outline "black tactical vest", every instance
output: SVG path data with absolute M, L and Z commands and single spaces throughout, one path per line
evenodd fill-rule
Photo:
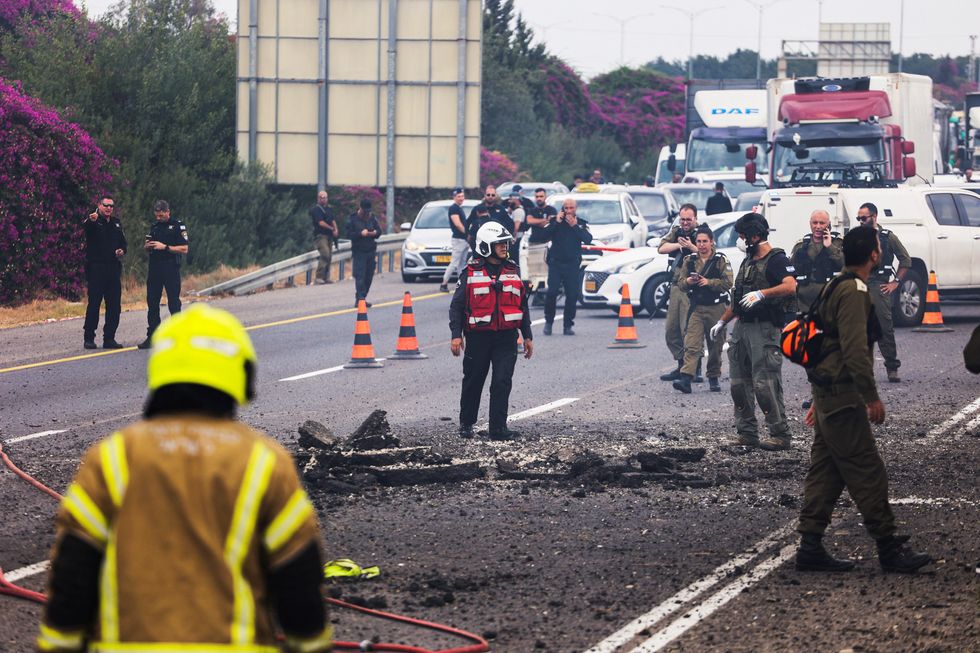
M 687 290 L 692 305 L 714 305 L 727 302 L 729 295 L 728 291 L 720 292 L 707 287 L 693 286 Z M 704 268 L 700 273 L 703 277 L 710 279 L 721 279 L 727 264 L 727 260 L 723 254 L 716 252 L 708 261 Z M 697 253 L 692 253 L 686 257 L 683 267 L 690 273 L 696 272 L 696 266 L 700 258 Z
M 682 248 L 672 254 L 670 259 L 668 260 L 667 273 L 672 275 L 672 279 L 676 284 L 681 266 L 686 255 L 686 250 Z M 687 238 L 693 241 L 696 234 L 696 228 L 686 232 L 677 227 L 675 234 L 675 243 L 682 237 Z
M 766 276 L 766 268 L 770 259 L 775 255 L 785 251 L 779 248 L 773 248 L 763 258 L 756 260 L 749 256 L 745 258 L 735 279 L 732 297 L 732 307 L 736 315 L 741 319 L 747 322 L 769 321 L 775 326 L 780 328 L 785 325 L 788 318 L 797 312 L 797 304 L 795 294 L 773 301 L 764 301 L 758 303 L 750 309 L 743 308 L 740 304 L 742 298 L 747 294 L 757 290 L 762 290 L 773 287 Z
M 890 238 L 891 232 L 886 229 L 878 229 L 878 238 L 881 251 L 880 261 L 878 267 L 872 271 L 871 276 L 869 280 L 878 283 L 887 283 L 895 273 L 895 269 L 892 264 L 895 255 L 890 243 Z
M 796 279 L 799 285 L 817 284 L 822 285 L 831 279 L 840 271 L 830 259 L 828 248 L 824 247 L 814 260 L 809 257 L 808 251 L 813 239 L 811 234 L 807 234 L 802 241 L 802 246 L 791 259 L 796 272 Z M 832 240 L 840 236 L 835 232 L 831 232 Z

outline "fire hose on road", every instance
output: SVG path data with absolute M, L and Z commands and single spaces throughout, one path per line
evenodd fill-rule
M 365 641 L 360 642 L 334 641 L 334 651 L 354 651 L 384 653 L 485 653 L 490 650 L 489 645 L 483 638 L 475 634 L 446 625 L 371 609 L 345 602 L 339 599 L 325 598 L 326 603 L 340 608 L 352 610 L 373 617 L 411 626 L 425 629 L 469 641 L 467 645 L 444 649 L 431 649 L 408 645 L 381 642 Z M 44 604 L 47 599 L 44 594 L 20 587 L 8 581 L 0 567 L 0 594 Z M 19 469 L 9 458 L 0 443 L 0 459 L 15 474 L 39 490 L 60 501 L 63 497 L 58 493 Z

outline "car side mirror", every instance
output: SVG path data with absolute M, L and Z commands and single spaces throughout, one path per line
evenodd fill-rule
M 758 154 L 758 145 L 748 145 L 745 151 L 746 159 L 751 161 L 757 158 Z
M 902 162 L 903 175 L 907 180 L 916 176 L 916 160 L 912 157 L 905 157 Z
M 905 140 L 907 141 L 902 141 L 901 145 L 902 155 L 910 155 L 915 153 L 915 146 L 914 142 Z
M 408 222 L 404 222 L 399 225 L 401 226 L 400 227 L 401 231 L 406 231 L 411 230 L 412 226 L 412 223 Z
M 667 168 L 670 172 L 674 172 L 677 166 L 676 157 L 672 152 L 667 161 Z
M 745 180 L 747 183 L 754 184 L 757 179 L 757 167 L 754 161 L 750 161 L 745 164 Z

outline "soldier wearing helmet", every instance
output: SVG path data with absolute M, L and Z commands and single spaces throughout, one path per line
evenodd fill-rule
M 520 434 L 507 428 L 508 403 L 517 356 L 517 336 L 519 328 L 524 340 L 525 358 L 531 358 L 533 347 L 526 288 L 521 280 L 519 268 L 508 259 L 512 235 L 497 222 L 488 222 L 479 228 L 475 236 L 474 248 L 477 256 L 470 262 L 460 276 L 450 307 L 451 352 L 455 357 L 464 352 L 462 388 L 460 402 L 459 433 L 462 438 L 472 438 L 486 376 L 492 367 L 490 386 L 489 435 L 492 439 L 513 439 Z
M 199 304 L 166 320 L 154 333 L 147 370 L 149 391 L 143 420 L 124 428 L 89 449 L 60 507 L 45 610 L 36 647 L 44 651 L 82 651 L 215 650 L 262 652 L 331 651 L 332 635 L 320 591 L 321 553 L 315 511 L 299 481 L 292 458 L 279 443 L 235 420 L 235 410 L 253 399 L 256 355 L 246 331 L 230 313 Z
M 769 225 L 762 215 L 749 212 L 737 220 L 734 228 L 739 237 L 738 246 L 747 254 L 735 278 L 731 304 L 710 332 L 712 339 L 720 336 L 726 324 L 737 317 L 738 321 L 729 340 L 729 354 L 731 387 L 738 436 L 736 444 L 760 447 L 767 450 L 789 449 L 791 434 L 787 422 L 783 398 L 781 372 L 782 358 L 779 347 L 781 329 L 795 312 L 796 277 L 793 267 L 782 249 L 774 248 L 768 243 Z M 760 442 L 755 412 L 756 401 L 762 410 L 769 428 L 769 437 Z

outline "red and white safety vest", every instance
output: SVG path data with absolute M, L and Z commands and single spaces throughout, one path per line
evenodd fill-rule
M 481 262 L 467 266 L 467 305 L 468 313 L 465 329 L 469 331 L 499 331 L 519 328 L 523 318 L 522 304 L 525 287 L 519 275 L 518 270 L 513 264 L 505 264 L 496 278 L 489 275 Z M 498 291 L 495 282 L 501 282 Z

